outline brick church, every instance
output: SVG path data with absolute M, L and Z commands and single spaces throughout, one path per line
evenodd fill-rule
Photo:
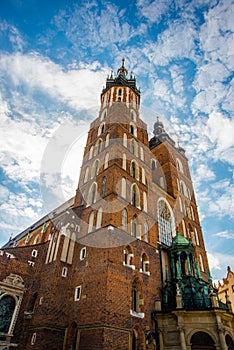
M 227 294 L 225 302 L 219 300 L 217 290 L 213 288 L 188 163 L 184 149 L 177 145 L 164 128 L 163 123 L 157 118 L 154 125 L 153 136 L 149 141 L 146 125 L 140 116 L 140 93 L 133 75 L 128 73 L 123 61 L 115 76 L 111 73 L 101 94 L 101 103 L 99 115 L 91 124 L 84 153 L 76 195 L 5 244 L 0 251 L 0 349 L 39 350 L 109 350 L 113 349 L 124 350 L 234 350 L 234 316 L 231 303 Z

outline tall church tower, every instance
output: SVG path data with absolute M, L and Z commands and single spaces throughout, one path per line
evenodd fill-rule
M 101 105 L 99 115 L 91 124 L 86 143 L 77 191 L 74 200 L 65 203 L 7 243 L 0 252 L 3 267 L 0 271 L 0 344 L 21 350 L 41 350 L 47 348 L 54 350 L 116 349 L 121 350 L 163 350 L 234 349 L 234 319 L 230 302 L 224 303 L 220 301 L 212 287 L 207 258 L 188 163 L 184 149 L 177 145 L 165 130 L 162 122 L 157 118 L 154 125 L 153 137 L 149 140 L 146 125 L 140 117 L 140 91 L 136 85 L 136 79 L 131 73 L 129 78 L 123 60 L 116 77 L 111 73 L 101 94 Z M 7 319 L 3 316 L 2 310 L 7 310 Z

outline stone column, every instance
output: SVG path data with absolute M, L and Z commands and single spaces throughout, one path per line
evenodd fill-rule
M 159 336 L 159 344 L 160 350 L 164 350 L 165 349 L 164 346 L 163 334 L 162 329 L 159 328 L 158 330 Z
M 185 337 L 184 328 L 182 327 L 178 327 L 179 333 L 180 331 L 180 336 L 181 350 L 185 350 L 187 349 L 186 345 L 186 341 Z
M 224 350 L 228 350 L 225 339 L 225 329 L 221 327 L 219 327 L 218 330 L 219 337 L 220 341 L 221 349 Z

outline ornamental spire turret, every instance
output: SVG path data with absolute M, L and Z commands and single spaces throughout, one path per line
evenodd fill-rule
M 119 75 L 123 75 L 125 78 L 128 74 L 128 70 L 125 68 L 124 64 L 125 60 L 125 58 L 122 58 L 122 66 L 118 69 L 117 73 L 118 77 Z

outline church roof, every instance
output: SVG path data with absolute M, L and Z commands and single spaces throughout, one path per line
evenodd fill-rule
M 106 92 L 110 87 L 115 86 L 126 86 L 130 87 L 133 91 L 139 95 L 140 95 L 140 91 L 136 86 L 136 80 L 135 75 L 134 77 L 131 71 L 129 80 L 127 77 L 128 73 L 128 71 L 124 65 L 125 60 L 123 57 L 122 61 L 122 65 L 117 71 L 117 77 L 114 77 L 113 75 L 113 71 L 112 71 L 110 76 L 107 77 L 106 83 L 106 87 L 103 88 L 102 94 Z

